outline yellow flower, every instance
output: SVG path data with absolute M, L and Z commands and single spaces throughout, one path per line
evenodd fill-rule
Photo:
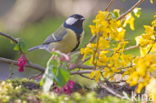
M 99 31 L 98 28 L 97 28 L 93 25 L 91 25 L 89 26 L 91 31 L 92 35 L 96 35 Z
M 140 47 L 140 52 L 141 56 L 144 56 L 149 52 L 153 45 L 148 45 L 145 47 Z
M 142 88 L 146 86 L 144 83 L 140 83 L 137 88 L 136 91 L 138 93 L 140 93 L 142 89 Z
M 93 51 L 96 45 L 92 43 L 89 43 L 86 48 L 81 48 L 80 53 L 83 54 L 89 54 L 93 53 Z
M 126 27 L 128 23 L 130 26 L 131 31 L 132 30 L 136 29 L 134 27 L 134 22 L 135 18 L 133 17 L 131 13 L 129 13 L 126 17 L 126 19 L 123 25 L 125 27 Z
M 150 36 L 152 36 L 154 32 L 154 27 L 146 25 L 144 25 L 145 31 L 145 33 L 149 35 Z M 155 39 L 155 38 L 154 37 L 154 39 Z
M 114 74 L 111 70 L 111 69 L 107 67 L 103 69 L 104 71 L 104 75 L 102 75 L 106 78 L 109 78 L 110 77 Z
M 110 47 L 110 41 L 107 40 L 102 37 L 99 38 L 99 43 L 98 48 L 101 49 L 105 49 Z
M 124 41 L 125 33 L 126 30 L 120 27 L 120 28 L 117 29 L 118 33 L 118 35 L 116 35 L 116 40 L 119 41 Z
M 138 72 L 132 72 L 130 76 L 128 78 L 126 82 L 130 84 L 130 86 L 133 86 L 137 84 L 139 79 L 139 77 L 137 73 Z
M 106 53 L 108 53 L 108 51 L 101 51 L 99 54 L 99 59 L 98 57 L 99 61 L 98 59 L 97 64 L 98 66 L 102 66 L 103 64 L 103 66 L 106 65 L 107 61 L 108 63 L 108 56 L 107 58 Z
M 156 20 L 153 20 L 151 24 L 152 24 L 153 27 L 156 27 Z
M 116 48 L 114 48 L 114 52 L 117 53 L 123 53 L 125 47 L 128 42 L 126 41 L 121 41 L 123 42 L 119 42 Z
M 99 70 L 94 70 L 96 71 L 92 71 L 90 74 L 90 78 L 93 79 L 94 77 L 96 81 L 100 81 L 99 80 L 101 76 L 101 71 Z
M 156 54 L 148 54 L 145 56 L 141 57 L 137 57 L 134 61 L 135 66 L 133 66 L 133 68 L 131 72 L 129 72 L 129 76 L 127 80 L 127 84 L 128 82 L 131 86 L 135 85 L 139 85 L 138 86 L 136 90 L 139 94 L 144 86 L 145 87 L 149 82 L 151 80 L 149 79 L 153 76 L 151 75 L 154 71 L 155 69 L 156 71 Z
M 121 58 L 122 66 L 125 67 L 129 65 L 131 65 L 131 63 L 133 59 L 132 55 L 127 55 L 123 54 L 119 57 Z

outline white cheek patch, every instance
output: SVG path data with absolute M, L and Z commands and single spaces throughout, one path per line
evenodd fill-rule
M 71 17 L 69 18 L 65 21 L 66 23 L 66 24 L 70 25 L 74 24 L 77 20 L 76 18 Z

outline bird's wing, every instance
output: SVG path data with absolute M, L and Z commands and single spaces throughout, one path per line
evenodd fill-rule
M 54 42 L 61 41 L 66 33 L 67 33 L 66 28 L 65 28 L 62 26 L 58 28 L 56 32 L 52 33 L 51 35 L 47 37 L 43 43 L 44 44 L 48 44 L 52 42 Z

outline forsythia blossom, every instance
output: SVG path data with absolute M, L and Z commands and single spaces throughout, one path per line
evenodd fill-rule
M 155 55 L 153 54 L 147 54 L 146 56 L 142 57 L 136 57 L 134 60 L 134 62 L 133 71 L 129 72 L 129 76 L 127 80 L 127 81 L 131 86 L 138 85 L 137 92 L 140 93 L 143 87 L 145 87 L 149 82 L 152 76 L 151 74 L 156 70 L 156 53 Z
M 111 78 L 115 73 L 120 72 L 123 70 L 120 68 L 126 67 L 131 65 L 132 57 L 133 56 L 124 54 L 124 49 L 126 45 L 128 42 L 124 40 L 126 30 L 122 27 L 123 22 L 120 20 L 118 20 L 112 16 L 110 12 L 106 11 L 99 11 L 99 12 L 96 16 L 96 17 L 93 21 L 94 25 L 90 25 L 91 33 L 97 37 L 95 41 L 97 42 L 93 43 L 89 43 L 86 47 L 81 49 L 81 54 L 85 55 L 84 56 L 84 58 L 89 57 L 90 57 L 90 64 L 95 66 L 96 69 L 100 69 L 101 70 L 96 70 L 91 73 L 90 76 L 91 78 L 95 78 L 97 82 L 102 76 L 107 78 Z M 113 11 L 115 12 L 118 10 Z M 119 12 L 119 11 L 117 12 L 118 14 Z
M 124 27 L 128 24 L 129 24 L 131 29 L 134 30 L 134 19 L 135 19 L 131 13 L 128 14 L 125 18 L 126 19 L 120 20 L 116 19 L 114 15 L 111 13 L 107 11 L 99 11 L 94 20 L 93 21 L 94 25 L 90 25 L 91 32 L 93 36 L 97 36 L 95 42 L 93 42 L 89 43 L 86 47 L 81 49 L 80 51 L 83 55 L 83 59 L 89 58 L 90 63 L 86 61 L 87 65 L 91 65 L 95 67 L 95 70 L 90 73 L 90 78 L 94 78 L 97 82 L 98 81 L 103 77 L 105 79 L 112 80 L 116 80 L 115 75 L 117 74 L 121 74 L 124 80 L 131 86 L 137 86 L 136 90 L 137 94 L 141 92 L 143 88 L 150 84 L 151 87 L 155 87 L 156 83 L 151 83 L 152 79 L 152 78 L 156 79 L 154 75 L 152 75 L 156 70 L 156 53 L 154 53 L 156 50 L 156 20 L 152 20 L 151 26 L 146 25 L 144 26 L 145 30 L 145 32 L 141 35 L 136 37 L 136 45 L 140 48 L 140 52 L 141 56 L 133 56 L 129 54 L 125 54 L 125 48 L 128 43 L 129 42 L 124 39 L 126 31 Z M 156 92 L 154 91 L 149 93 L 156 102 Z M 139 14 L 135 14 L 138 16 L 139 18 Z M 119 10 L 118 12 L 114 11 L 114 12 L 119 13 Z

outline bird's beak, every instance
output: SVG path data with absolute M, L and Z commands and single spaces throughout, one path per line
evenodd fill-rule
M 83 21 L 86 19 L 84 18 L 79 19 Z

